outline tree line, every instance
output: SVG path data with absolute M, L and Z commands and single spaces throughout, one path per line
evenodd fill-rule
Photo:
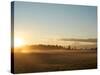
M 30 49 L 30 50 L 33 49 L 46 50 L 97 50 L 97 48 L 75 48 L 77 47 L 73 48 L 73 47 L 69 45 L 65 47 L 60 45 L 49 45 L 40 44 L 36 45 L 27 45 L 21 48 Z

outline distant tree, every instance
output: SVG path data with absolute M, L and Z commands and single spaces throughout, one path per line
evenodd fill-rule
M 71 46 L 69 44 L 68 49 L 69 50 L 71 50 Z

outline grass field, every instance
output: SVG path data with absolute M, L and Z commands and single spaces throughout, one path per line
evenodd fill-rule
M 93 69 L 97 68 L 97 55 L 96 50 L 70 50 L 64 51 L 66 50 L 56 51 L 57 50 L 51 51 L 42 51 L 42 49 L 39 53 L 39 51 L 35 52 L 25 53 L 14 53 L 14 73 L 24 73 L 39 72 L 55 71 L 73 70 L 88 69 Z

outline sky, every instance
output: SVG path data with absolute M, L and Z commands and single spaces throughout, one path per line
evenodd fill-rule
M 48 43 L 52 41 L 56 41 L 54 42 L 59 43 L 55 40 L 59 39 L 68 38 L 77 38 L 81 39 L 88 38 L 97 38 L 97 7 L 95 6 L 83 6 L 77 5 L 53 4 L 43 3 L 19 2 L 15 2 L 14 7 L 14 34 L 15 38 L 17 37 L 22 38 L 28 43 L 26 44 L 39 43 Z M 49 41 L 44 41 L 44 40 L 48 40 Z M 61 41 L 60 42 L 61 44 Z

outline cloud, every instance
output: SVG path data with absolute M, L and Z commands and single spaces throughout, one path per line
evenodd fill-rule
M 59 40 L 62 41 L 72 41 L 85 42 L 95 42 L 93 43 L 97 42 L 97 39 L 96 38 L 92 38 L 91 40 L 91 38 L 87 39 L 82 39 L 70 38 L 72 39 L 67 38 L 63 38 Z

